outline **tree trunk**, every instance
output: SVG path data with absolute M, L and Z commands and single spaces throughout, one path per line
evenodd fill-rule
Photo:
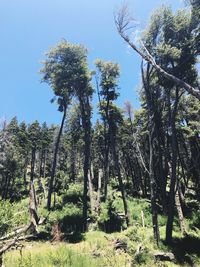
M 120 167 L 120 164 L 118 155 L 116 150 L 115 137 L 113 133 L 114 133 L 114 128 L 112 115 L 109 119 L 109 125 L 110 139 L 112 151 L 115 167 L 116 172 L 117 170 L 117 175 L 120 189 L 122 197 L 124 208 L 125 218 L 127 226 L 127 228 L 130 224 L 130 217 L 127 200 L 126 199 L 126 195 L 124 185 L 122 178 Z
M 99 169 L 98 174 L 98 184 L 97 195 L 96 210 L 97 214 L 99 215 L 100 210 L 101 194 L 101 190 L 102 178 L 103 174 L 102 169 Z
M 47 155 L 47 151 L 45 148 L 44 155 L 44 159 L 43 166 L 42 177 L 45 178 L 46 176 L 46 163 Z
M 33 149 L 32 147 L 31 160 L 31 170 L 30 179 L 32 182 L 34 178 L 35 166 L 36 152 L 36 150 L 35 146 Z
M 89 191 L 90 198 L 91 214 L 93 214 L 94 210 L 94 197 L 93 186 L 92 182 L 93 178 L 93 166 L 91 163 L 91 165 L 88 177 Z
M 27 188 L 27 169 L 29 160 L 28 157 L 28 152 L 26 156 L 25 155 L 24 168 L 23 172 L 24 186 L 26 190 Z
M 153 102 L 154 100 L 149 86 L 150 72 L 150 67 L 148 63 L 147 68 L 146 76 L 145 78 L 143 67 L 143 65 L 141 69 L 142 73 L 143 84 L 145 91 L 147 103 L 148 113 L 149 113 L 148 120 L 149 140 L 149 172 L 150 186 L 151 202 L 152 218 L 153 230 L 154 238 L 156 242 L 157 246 L 159 246 L 160 236 L 159 232 L 158 219 L 157 211 L 156 198 L 157 192 L 155 174 L 154 167 L 155 169 L 155 152 L 156 154 L 155 147 L 155 110 Z
M 52 167 L 51 175 L 49 183 L 48 194 L 47 205 L 47 209 L 50 210 L 51 208 L 51 199 L 54 185 L 55 179 L 55 174 L 57 162 L 57 157 L 59 148 L 60 140 L 62 133 L 65 120 L 66 116 L 66 108 L 65 106 L 62 119 L 59 131 L 56 142 L 55 147 L 53 160 Z
M 170 244 L 172 241 L 173 222 L 174 218 L 174 214 L 175 196 L 175 188 L 177 180 L 176 170 L 177 162 L 177 142 L 176 129 L 175 122 L 177 110 L 178 102 L 178 88 L 176 88 L 176 97 L 174 105 L 172 112 L 171 113 L 170 99 L 169 102 L 169 117 L 170 115 L 169 121 L 171 128 L 171 141 L 172 159 L 170 177 L 170 188 L 169 197 L 168 212 L 168 216 L 166 228 L 166 242 Z
M 88 188 L 88 177 L 90 169 L 90 165 L 91 141 L 91 124 L 90 120 L 91 114 L 90 108 L 89 97 L 85 97 L 85 99 L 81 97 L 79 97 L 80 104 L 81 110 L 82 123 L 84 131 L 84 164 L 83 168 L 84 174 L 84 178 L 83 207 L 83 230 L 86 231 L 87 229 L 87 216 L 88 206 L 87 202 Z
M 180 199 L 179 190 L 179 186 L 177 191 L 176 189 L 175 198 L 175 203 L 178 215 L 179 221 L 181 232 L 184 236 L 187 235 L 187 231 L 184 219 L 184 217 L 181 204 Z

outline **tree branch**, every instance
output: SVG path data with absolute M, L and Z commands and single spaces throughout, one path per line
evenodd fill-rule
M 156 62 L 143 43 L 144 52 L 140 49 L 131 41 L 129 37 L 126 33 L 128 29 L 133 28 L 131 25 L 132 20 L 129 14 L 128 10 L 127 5 L 123 5 L 115 17 L 115 22 L 118 32 L 127 44 L 128 43 L 131 48 L 138 53 L 141 57 L 152 65 L 158 72 L 159 73 L 168 80 L 173 82 L 176 85 L 183 88 L 190 94 L 197 98 L 199 101 L 200 99 L 200 91 L 194 88 L 194 87 L 175 76 L 171 74 L 170 74 L 161 67 Z

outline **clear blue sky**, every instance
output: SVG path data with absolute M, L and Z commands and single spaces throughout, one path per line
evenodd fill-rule
M 119 63 L 121 67 L 120 88 L 120 97 L 118 102 L 122 107 L 125 100 L 130 100 L 136 109 L 139 105 L 138 97 L 136 92 L 140 79 L 140 58 L 129 49 L 119 36 L 114 25 L 113 12 L 123 2 L 120 0 L 81 0 L 0 0 L 0 107 L 0 118 L 4 117 L 8 120 L 15 116 L 21 121 L 31 122 L 37 119 L 41 122 L 45 121 L 49 124 L 54 123 L 59 123 L 61 115 L 57 110 L 56 105 L 49 102 L 53 95 L 50 87 L 45 84 L 40 82 L 41 78 L 39 72 L 41 65 L 41 61 L 45 58 L 44 54 L 51 47 L 55 45 L 63 38 L 72 43 L 80 43 L 86 46 L 89 51 L 89 63 L 91 68 L 93 68 L 93 63 L 96 58 L 113 61 Z M 132 0 L 128 3 L 135 19 L 140 22 L 140 28 L 144 28 L 152 12 L 163 3 L 171 6 L 175 9 L 183 6 L 182 0 Z

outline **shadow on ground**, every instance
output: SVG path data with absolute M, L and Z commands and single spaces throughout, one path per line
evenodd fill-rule
M 190 265 L 188 266 L 194 266 L 193 257 L 194 255 L 198 257 L 200 257 L 200 238 L 196 236 L 193 236 L 189 235 L 183 238 L 174 238 L 173 242 L 171 246 L 172 251 L 174 254 L 178 263 L 183 264 L 184 262 L 186 263 Z

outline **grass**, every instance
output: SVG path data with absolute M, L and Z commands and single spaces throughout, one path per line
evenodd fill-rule
M 189 266 L 200 266 L 200 241 L 199 237 L 200 231 L 197 227 L 192 231 L 189 225 L 193 219 L 198 227 L 199 216 L 195 216 L 191 213 L 191 217 L 186 220 L 188 225 L 190 236 L 182 237 L 180 231 L 178 223 L 175 219 L 174 235 L 174 242 L 171 247 L 166 246 L 164 242 L 165 236 L 166 220 L 165 216 L 159 215 L 159 220 L 161 240 L 160 248 L 158 250 L 153 241 L 150 204 L 146 199 L 128 199 L 132 226 L 127 229 L 122 226 L 123 231 L 109 234 L 99 231 L 95 228 L 96 231 L 90 231 L 85 234 L 81 233 L 77 236 L 65 239 L 64 240 L 68 242 L 53 243 L 47 242 L 30 242 L 24 243 L 24 248 L 21 250 L 13 250 L 7 253 L 4 258 L 5 267 L 55 267 L 59 266 L 66 267 L 126 267 L 143 266 L 147 267 L 151 266 L 166 267 Z M 60 221 L 64 227 L 70 221 L 69 219 L 79 216 L 79 211 L 78 207 L 72 203 L 63 206 L 63 208 L 52 212 L 49 218 L 49 230 L 55 222 Z M 157 251 L 173 252 L 176 258 L 176 262 L 155 262 L 153 254 Z M 126 239 L 128 244 L 128 248 L 127 252 L 120 250 L 114 250 L 113 245 L 113 240 L 117 238 Z M 112 204 L 116 212 L 123 213 L 123 203 L 121 198 L 116 195 Z M 13 204 L 14 213 L 19 211 L 22 207 L 27 205 L 26 200 L 17 204 Z M 20 218 L 25 223 L 28 218 L 28 212 L 24 212 L 16 219 L 14 224 L 18 224 Z M 144 213 L 145 227 L 142 227 L 141 211 Z M 45 209 L 41 206 L 39 213 L 45 215 Z M 140 253 L 137 252 L 139 246 L 143 247 Z M 107 211 L 105 207 L 105 216 Z
M 104 232 L 96 231 L 92 231 L 85 234 L 84 240 L 78 243 L 68 243 L 62 242 L 58 243 L 42 242 L 34 242 L 24 243 L 23 249 L 10 251 L 5 255 L 4 260 L 5 267 L 132 267 L 136 266 L 147 267 L 152 266 L 162 267 L 193 266 L 199 266 L 199 238 L 194 236 L 180 239 L 177 238 L 170 249 L 162 244 L 159 250 L 170 251 L 172 250 L 176 257 L 176 262 L 155 262 L 153 255 L 154 252 L 158 250 L 152 241 L 152 234 L 150 228 L 138 228 L 134 226 L 120 233 L 105 234 Z M 128 249 L 127 253 L 122 250 L 113 250 L 113 240 L 117 238 L 126 238 L 128 242 Z M 138 254 L 137 252 L 138 246 L 142 246 L 142 251 Z
M 5 261 L 5 267 L 54 267 L 60 266 L 65 267 L 84 267 L 88 266 L 93 267 L 116 267 L 129 266 L 127 262 L 130 262 L 128 255 L 121 251 L 114 251 L 110 245 L 109 236 L 110 235 L 106 235 L 106 239 L 103 232 L 96 232 L 90 233 L 90 232 L 86 234 L 86 240 L 76 244 L 58 243 L 54 244 L 50 243 L 32 243 L 26 244 L 22 251 L 11 251 L 6 254 Z

